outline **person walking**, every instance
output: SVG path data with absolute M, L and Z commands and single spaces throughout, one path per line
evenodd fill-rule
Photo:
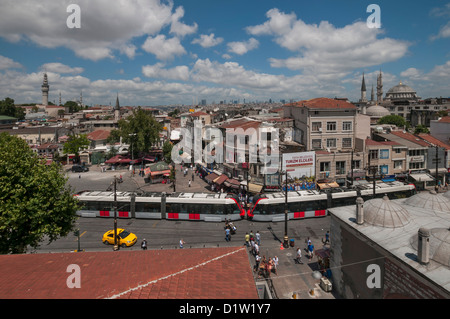
M 302 260 L 302 256 L 301 249 L 299 248 L 297 248 L 296 261 L 296 263 L 301 264 L 303 264 Z
M 191 180 L 188 181 L 188 186 L 191 187 Z
M 255 252 L 255 254 L 259 254 L 259 245 L 255 242 L 254 246 Z
M 277 273 L 277 269 L 279 261 L 278 257 L 276 256 L 274 256 L 273 261 L 273 266 L 274 272 L 277 276 L 278 275 Z
M 329 245 L 330 242 L 329 237 L 330 235 L 328 230 L 325 235 L 325 239 L 324 244 L 325 246 L 328 242 Z
M 312 260 L 314 252 L 314 246 L 312 243 L 308 245 L 309 256 L 310 260 Z
M 227 242 L 230 241 L 230 229 L 227 227 L 225 230 L 225 239 Z
M 259 254 L 256 254 L 255 259 L 255 266 L 254 271 L 257 272 L 258 272 L 259 268 L 259 264 L 261 260 L 261 256 L 260 258 Z
M 183 238 L 182 240 L 181 238 L 179 244 L 181 250 L 184 246 L 185 242 L 184 243 Z
M 258 245 L 260 245 L 260 241 L 261 237 L 259 236 L 261 236 L 258 230 L 255 235 L 256 241 Z
M 245 239 L 245 243 L 247 246 L 248 247 L 249 247 L 250 237 L 251 236 L 247 233 L 246 232 Z
M 147 242 L 145 238 L 144 238 L 141 244 L 142 251 L 143 250 L 147 250 Z

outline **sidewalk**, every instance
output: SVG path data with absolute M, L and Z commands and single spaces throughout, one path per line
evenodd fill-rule
M 298 243 L 296 242 L 294 247 L 285 248 L 281 249 L 281 244 L 269 243 L 268 247 L 261 241 L 260 256 L 268 258 L 277 256 L 279 260 L 277 271 L 277 275 L 272 272 L 269 278 L 262 278 L 258 279 L 257 273 L 254 273 L 255 281 L 271 280 L 277 299 L 294 299 L 294 292 L 296 299 L 336 299 L 332 292 L 325 292 L 319 285 L 321 279 L 316 279 L 312 276 L 313 272 L 318 269 L 317 258 L 315 255 L 311 261 L 307 257 L 305 249 L 306 245 L 304 242 Z M 295 260 L 297 248 L 302 248 L 302 260 L 303 264 L 297 264 Z M 255 258 L 251 252 L 251 247 L 248 251 L 249 258 L 252 268 L 255 264 Z M 324 248 L 323 244 L 317 240 L 313 242 L 316 250 Z M 315 294 L 310 294 L 312 289 Z M 329 248 L 329 244 L 324 247 Z M 268 281 L 268 286 L 271 286 Z

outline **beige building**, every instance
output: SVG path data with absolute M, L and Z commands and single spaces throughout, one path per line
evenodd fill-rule
M 306 150 L 326 150 L 329 152 L 345 150 L 351 151 L 354 147 L 354 143 L 357 107 L 345 100 L 325 98 L 314 99 L 296 102 L 284 106 L 284 116 L 289 117 L 294 119 L 294 141 L 305 145 Z

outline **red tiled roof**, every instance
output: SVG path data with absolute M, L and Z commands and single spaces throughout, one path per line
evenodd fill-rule
M 88 134 L 87 138 L 90 140 L 105 140 L 109 137 L 110 133 L 110 131 L 106 130 L 97 130 Z
M 392 146 L 402 145 L 394 141 L 377 141 L 370 139 L 366 139 L 365 143 L 370 146 L 371 145 L 394 145 Z
M 210 114 L 200 111 L 192 113 L 189 115 L 192 117 L 204 116 L 208 116 Z
M 450 116 L 445 116 L 441 118 L 438 122 L 450 123 Z
M 434 137 L 429 134 L 424 133 L 420 133 L 418 136 L 424 140 L 434 145 L 437 145 L 438 147 L 442 147 L 446 149 L 446 150 L 450 150 L 450 145 L 441 141 L 438 139 Z
M 391 134 L 405 139 L 409 141 L 413 142 L 422 146 L 428 147 L 429 145 L 428 143 L 408 132 L 400 131 L 391 131 Z
M 231 128 L 229 129 L 241 128 L 245 130 L 248 128 L 252 128 L 257 129 L 261 124 L 261 122 L 260 121 L 256 121 L 245 119 L 239 119 L 226 123 L 223 124 L 219 127 L 222 128 L 226 129 Z
M 309 109 L 356 109 L 355 105 L 345 100 L 341 100 L 321 97 L 322 98 L 315 98 L 313 99 L 300 101 L 292 103 L 285 105 L 288 106 L 305 107 Z
M 65 253 L 8 255 L 0 255 L 0 268 L 5 275 L 0 277 L 0 299 L 68 299 L 127 298 L 202 299 L 257 299 L 258 295 L 246 249 L 241 247 L 225 247 L 223 248 L 203 248 L 136 251 Z M 80 288 L 67 288 L 67 282 L 72 273 L 67 267 L 74 264 L 80 267 Z

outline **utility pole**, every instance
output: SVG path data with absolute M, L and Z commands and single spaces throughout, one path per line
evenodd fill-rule
M 116 251 L 119 249 L 117 235 L 117 179 L 115 175 L 114 177 L 114 245 L 113 250 Z
M 435 172 L 435 189 L 436 193 L 437 193 L 439 189 L 438 184 L 438 177 L 439 179 L 438 172 L 438 165 L 440 161 L 439 157 L 438 156 L 438 149 L 439 151 L 438 145 L 435 145 L 435 148 L 436 152 L 434 161 L 436 166 L 435 167 L 436 171 Z

